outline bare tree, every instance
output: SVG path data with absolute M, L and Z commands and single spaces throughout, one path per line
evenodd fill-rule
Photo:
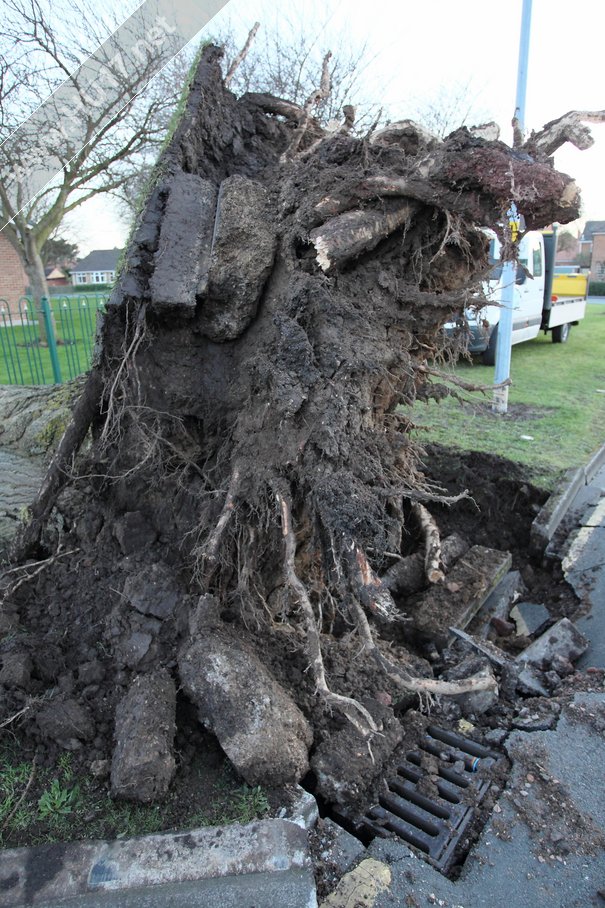
M 491 114 L 481 106 L 477 90 L 473 86 L 472 81 L 468 79 L 442 85 L 433 93 L 423 100 L 417 100 L 412 111 L 413 118 L 434 135 L 443 138 L 459 127 L 473 125 L 491 119 Z
M 263 23 L 243 58 L 228 80 L 230 89 L 238 96 L 250 92 L 267 93 L 290 101 L 302 107 L 317 88 L 317 79 L 327 54 L 331 52 L 329 71 L 331 90 L 315 106 L 314 115 L 322 125 L 343 118 L 345 106 L 356 106 L 356 125 L 358 130 L 366 130 L 377 118 L 380 108 L 378 104 L 369 101 L 364 86 L 364 80 L 373 58 L 367 44 L 357 44 L 345 35 L 336 39 L 320 21 L 311 28 L 293 13 L 288 16 L 281 13 L 274 23 Z M 224 47 L 227 74 L 241 49 L 243 43 L 228 26 L 223 32 L 215 36 L 216 42 Z
M 140 94 L 157 70 L 160 50 L 149 43 L 111 70 L 113 89 L 107 100 L 91 107 L 86 93 L 89 89 L 77 67 L 116 30 L 120 22 L 116 15 L 99 13 L 84 0 L 50 5 L 39 0 L 5 0 L 0 35 L 0 207 L 5 234 L 20 255 L 35 301 L 48 294 L 41 249 L 67 214 L 95 195 L 113 193 L 128 182 L 139 167 L 141 153 L 162 141 L 169 115 L 174 108 L 181 86 L 164 80 Z M 80 118 L 78 133 L 85 141 L 71 144 L 52 94 L 63 82 L 74 88 L 83 103 L 73 115 Z M 37 194 L 27 182 L 31 163 L 51 156 L 59 160 L 63 170 Z M 8 137 L 35 112 L 39 128 L 19 133 L 18 142 Z M 66 29 L 64 23 L 76 20 L 79 27 Z

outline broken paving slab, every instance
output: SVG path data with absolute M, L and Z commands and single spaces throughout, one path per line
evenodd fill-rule
M 510 553 L 474 545 L 457 563 L 444 581 L 434 585 L 418 598 L 413 615 L 414 625 L 420 638 L 433 641 L 435 645 L 442 648 L 446 646 L 451 636 L 449 626 L 465 629 L 511 566 L 512 560 Z
M 214 228 L 217 200 L 217 188 L 211 183 L 194 174 L 180 172 L 173 177 L 162 221 L 158 247 L 154 257 L 154 270 L 150 280 L 151 308 L 157 312 L 177 310 L 190 317 L 194 316 L 199 288 L 206 289 Z
M 552 619 L 549 610 L 542 604 L 529 602 L 519 602 L 511 609 L 510 616 L 515 623 L 517 636 L 531 636 L 543 628 L 544 625 Z
M 539 670 L 545 670 L 549 668 L 557 661 L 573 663 L 585 652 L 590 643 L 568 618 L 563 618 L 529 645 L 517 658 L 517 663 L 527 665 Z
M 287 905 L 291 908 L 317 908 L 315 886 L 305 830 L 287 820 L 263 820 L 243 826 L 212 827 L 171 834 L 155 835 L 107 842 L 99 841 L 59 844 L 0 851 L 0 908 L 148 908 L 196 908 L 214 905 L 224 908 L 273 908 L 277 905 Z
M 507 622 L 512 605 L 520 594 L 525 591 L 525 585 L 519 570 L 513 570 L 506 573 L 490 593 L 470 624 L 469 628 L 475 637 L 487 638 L 491 627 L 490 621 L 495 618 Z

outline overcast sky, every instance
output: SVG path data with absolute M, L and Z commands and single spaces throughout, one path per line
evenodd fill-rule
M 366 42 L 369 61 L 364 80 L 368 100 L 378 100 L 392 120 L 412 116 L 417 107 L 448 91 L 448 86 L 467 85 L 474 109 L 499 123 L 504 141 L 512 141 L 510 123 L 514 110 L 522 0 L 499 4 L 476 0 L 375 0 L 369 3 L 358 0 L 290 0 L 291 16 L 313 35 L 321 33 L 320 43 L 326 48 L 344 41 L 359 46 Z M 605 81 L 603 77 L 603 44 L 605 32 L 605 3 L 601 0 L 533 0 L 533 8 L 527 93 L 526 129 L 536 129 L 571 109 L 596 110 L 605 109 Z M 595 146 L 581 153 L 569 145 L 555 155 L 556 166 L 576 178 L 583 192 L 583 219 L 605 220 L 605 124 L 592 127 Z M 72 222 L 72 235 L 77 231 L 82 251 L 124 244 L 126 231 L 107 202 L 99 200 L 93 208 L 87 206 Z M 230 0 L 204 31 L 204 37 L 229 24 L 244 37 L 257 18 L 265 28 L 274 27 L 279 8 L 273 0 Z

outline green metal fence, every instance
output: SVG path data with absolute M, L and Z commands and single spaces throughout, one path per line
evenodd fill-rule
M 6 300 L 0 299 L 0 384 L 36 385 L 55 384 L 74 378 L 87 370 L 91 363 L 98 313 L 103 311 L 109 294 L 88 294 L 55 296 L 50 299 L 43 298 L 39 307 L 29 298 L 21 298 L 16 305 L 10 306 Z

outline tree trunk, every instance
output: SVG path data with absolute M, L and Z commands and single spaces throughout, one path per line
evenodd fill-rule
M 33 304 L 38 321 L 39 329 L 39 338 L 41 345 L 48 346 L 48 341 L 46 326 L 41 307 L 41 301 L 43 297 L 50 299 L 45 273 L 45 268 L 34 237 L 28 231 L 25 238 L 23 263 L 25 271 L 29 281 Z M 56 336 L 56 328 L 53 315 L 51 317 Z
M 507 146 L 460 131 L 441 143 L 407 127 L 367 140 L 340 133 L 326 136 L 303 110 L 263 96 L 236 98 L 223 86 L 217 48 L 204 50 L 180 126 L 163 155 L 108 307 L 98 356 L 84 397 L 34 508 L 34 521 L 23 538 L 28 555 L 53 558 L 30 600 L 22 590 L 22 624 L 35 624 L 50 600 L 60 612 L 61 657 L 73 681 L 60 689 L 77 698 L 95 666 L 106 680 L 102 696 L 87 701 L 97 740 L 112 728 L 112 709 L 138 700 L 141 676 L 162 672 L 166 716 L 174 697 L 166 671 L 221 742 L 236 767 L 251 783 L 296 781 L 308 770 L 310 748 L 348 722 L 365 752 L 395 716 L 376 700 L 388 690 L 394 702 L 410 692 L 426 698 L 494 686 L 491 676 L 443 683 L 413 648 L 406 617 L 380 577 L 391 562 L 385 552 L 404 537 L 424 552 L 431 581 L 441 583 L 439 535 L 424 507 L 421 533 L 409 503 L 436 495 L 421 473 L 419 453 L 399 406 L 443 392 L 430 382 L 427 364 L 443 346 L 442 325 L 461 311 L 487 265 L 487 241 L 480 227 L 497 222 L 510 205 L 512 168 L 516 200 L 530 226 L 575 219 L 579 200 L 572 182 L 544 160 L 515 157 Z M 166 789 L 168 756 L 157 769 L 157 786 L 148 783 L 154 767 L 146 764 L 144 791 Z M 78 464 L 74 459 L 90 425 L 92 448 Z M 60 539 L 51 518 L 58 509 L 64 524 Z M 131 764 L 119 740 L 120 769 Z M 87 744 L 89 724 L 82 723 L 81 743 Z M 121 706 L 119 728 L 130 727 Z M 137 790 L 129 774 L 129 797 Z

